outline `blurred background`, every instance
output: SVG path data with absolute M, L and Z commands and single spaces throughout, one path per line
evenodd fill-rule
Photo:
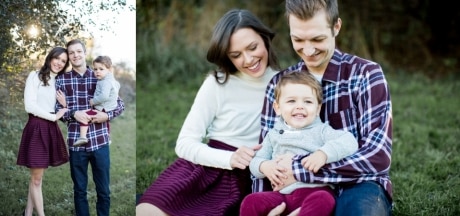
M 446 1 L 423 0 L 389 1 L 369 0 L 365 1 L 339 0 L 339 9 L 343 24 L 336 41 L 340 50 L 373 60 L 381 64 L 389 84 L 393 107 L 393 151 L 390 175 L 393 182 L 395 205 L 393 215 L 460 215 L 460 176 L 456 170 L 460 170 L 460 126 L 460 102 L 457 94 L 460 90 L 459 62 L 460 52 L 460 13 Z M 136 156 L 136 194 L 141 194 L 171 162 L 177 158 L 174 149 L 178 133 L 198 89 L 206 74 L 216 67 L 206 61 L 206 54 L 213 27 L 220 17 L 231 8 L 242 8 L 250 10 L 277 33 L 274 43 L 282 68 L 298 62 L 299 58 L 292 50 L 287 23 L 284 14 L 284 0 L 161 0 L 147 1 L 137 0 L 136 68 L 137 72 L 137 117 Z
M 385 1 L 371 0 L 365 1 L 339 0 L 339 9 L 343 24 L 340 34 L 337 38 L 337 47 L 343 51 L 356 54 L 365 58 L 371 59 L 382 64 L 387 72 L 396 72 L 403 69 L 405 73 L 423 73 L 431 77 L 438 77 L 457 72 L 459 67 L 460 47 L 459 33 L 460 29 L 460 15 L 454 7 L 449 7 L 445 1 L 423 0 L 395 1 Z M 190 0 L 186 1 L 176 0 L 166 0 L 142 1 L 138 0 L 137 19 L 137 55 L 138 76 L 151 82 L 165 81 L 175 79 L 186 79 L 196 73 L 202 73 L 210 68 L 206 63 L 205 54 L 213 26 L 224 13 L 231 8 L 242 8 L 249 9 L 277 33 L 274 42 L 284 67 L 298 60 L 292 49 L 287 24 L 284 15 L 284 1 L 276 0 L 253 0 L 249 1 L 237 0 Z M 152 69 L 162 68 L 161 72 Z M 171 68 L 170 62 L 175 62 Z

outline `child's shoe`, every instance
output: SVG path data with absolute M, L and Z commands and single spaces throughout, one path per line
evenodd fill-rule
M 73 145 L 75 147 L 81 146 L 82 145 L 86 145 L 84 144 L 88 143 L 88 139 L 86 138 L 85 138 L 80 137 Z

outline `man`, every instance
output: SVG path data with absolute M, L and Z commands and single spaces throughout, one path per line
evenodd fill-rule
M 109 215 L 110 205 L 110 157 L 109 146 L 110 142 L 109 125 L 109 121 L 120 115 L 124 110 L 124 102 L 118 97 L 117 104 L 117 108 L 111 111 L 105 112 L 94 110 L 98 114 L 94 115 L 89 115 L 86 113 L 91 107 L 89 102 L 93 97 L 96 87 L 97 79 L 92 69 L 86 66 L 86 49 L 84 43 L 77 38 L 68 42 L 66 46 L 70 62 L 73 70 L 58 77 L 56 81 L 56 89 L 62 92 L 58 97 L 65 96 L 69 111 L 63 116 L 62 120 L 67 123 L 68 135 L 69 156 L 71 175 L 72 180 L 74 184 L 74 198 L 75 212 L 77 216 L 85 216 L 89 215 L 89 207 L 87 198 L 88 170 L 88 164 L 91 164 L 93 179 L 96 187 L 97 197 L 96 209 L 98 216 Z M 87 145 L 77 146 L 73 146 L 79 137 L 79 122 L 84 122 L 86 121 L 90 122 L 87 135 L 88 141 Z M 55 109 L 63 107 L 58 102 Z
M 320 115 L 321 119 L 336 129 L 342 129 L 353 133 L 359 144 L 359 148 L 356 153 L 337 162 L 327 164 L 316 173 L 305 170 L 302 165 L 302 160 L 306 155 L 285 156 L 277 160 L 266 161 L 260 165 L 260 169 L 276 169 L 279 174 L 275 177 L 267 177 L 271 182 L 277 184 L 282 184 L 292 178 L 307 183 L 318 183 L 335 184 L 337 193 L 335 215 L 390 215 L 392 204 L 392 186 L 389 175 L 392 147 L 392 127 L 391 104 L 388 86 L 381 67 L 377 63 L 342 52 L 335 48 L 335 38 L 339 33 L 342 21 L 339 17 L 337 0 L 286 0 L 286 14 L 288 21 L 293 48 L 302 59 L 300 62 L 275 75 L 267 87 L 267 92 L 262 113 L 262 129 L 259 143 L 275 123 L 275 113 L 272 106 L 275 86 L 281 76 L 292 71 L 299 72 L 303 69 L 314 75 L 322 84 L 323 90 L 323 103 Z M 286 205 L 283 203 L 272 211 L 270 215 L 282 213 Z M 253 187 L 255 191 L 263 190 L 263 182 L 254 182 Z

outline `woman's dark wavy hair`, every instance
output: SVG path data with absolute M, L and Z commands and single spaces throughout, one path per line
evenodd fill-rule
M 216 64 L 219 68 L 218 70 L 226 74 L 225 75 L 222 82 L 218 75 L 218 71 L 214 69 L 213 73 L 218 83 L 225 84 L 230 74 L 234 74 L 238 71 L 227 55 L 230 44 L 230 38 L 235 31 L 244 28 L 251 28 L 262 37 L 266 48 L 268 52 L 268 66 L 278 70 L 279 68 L 278 60 L 272 48 L 272 40 L 276 34 L 271 29 L 266 26 L 254 15 L 250 11 L 242 9 L 233 9 L 229 11 L 219 20 L 214 28 L 212 37 L 210 42 L 210 46 L 207 53 L 207 60 L 212 63 Z
M 51 65 L 51 60 L 57 58 L 63 53 L 66 53 L 67 56 L 67 51 L 65 48 L 61 47 L 54 47 L 48 54 L 45 59 L 45 62 L 39 71 L 39 76 L 40 80 L 44 83 L 44 87 L 49 85 L 48 80 L 50 79 Z M 68 59 L 65 65 L 62 70 L 58 72 L 58 76 L 64 73 L 66 69 L 67 69 L 69 65 Z

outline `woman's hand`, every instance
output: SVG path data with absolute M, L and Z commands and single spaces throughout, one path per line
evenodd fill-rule
M 61 108 L 63 109 L 59 109 L 59 110 L 56 114 L 56 119 L 55 121 L 59 120 L 68 110 L 67 108 Z
M 65 108 L 67 108 L 66 99 L 65 100 L 65 95 L 61 90 L 57 90 L 56 93 L 56 98 L 59 103 L 60 104 Z
M 244 146 L 242 146 L 239 148 L 233 153 L 231 157 L 230 164 L 232 168 L 238 168 L 243 170 L 247 168 L 248 167 L 250 162 L 255 155 L 255 152 L 261 148 L 263 146 L 259 144 L 251 148 Z

